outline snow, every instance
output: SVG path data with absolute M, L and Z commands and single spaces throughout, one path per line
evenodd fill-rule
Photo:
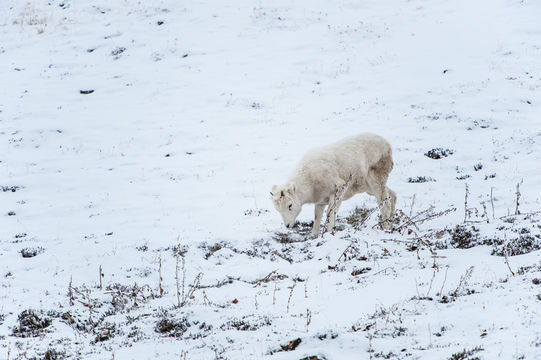
M 0 359 L 51 358 L 53 349 L 59 358 L 180 359 L 301 359 L 308 356 L 330 359 L 386 358 L 445 359 L 465 350 L 483 359 L 541 358 L 540 302 L 541 249 L 506 257 L 490 255 L 501 244 L 481 244 L 465 249 L 448 246 L 455 225 L 478 228 L 482 238 L 508 242 L 530 236 L 539 244 L 540 224 L 541 84 L 540 3 L 514 0 L 478 1 L 333 1 L 215 2 L 158 0 L 153 2 L 47 1 L 11 2 L 0 10 L 0 188 L 0 244 Z M 375 200 L 363 194 L 345 202 L 340 210 L 342 230 L 315 240 L 287 232 L 267 195 L 273 184 L 283 182 L 305 150 L 360 132 L 375 132 L 393 144 L 395 167 L 387 184 L 398 194 L 397 208 L 404 213 L 398 222 L 433 207 L 429 214 L 456 209 L 433 219 L 389 233 L 378 230 L 375 214 L 356 230 L 343 220 L 357 207 L 374 209 Z M 33 336 L 15 337 L 19 314 L 30 308 L 53 323 Z M 180 323 L 185 316 L 190 326 L 177 337 L 154 331 L 161 318 Z M 124 291 L 123 304 L 113 305 L 112 289 L 119 284 L 140 290 Z M 200 273 L 200 284 L 179 308 L 176 284 L 187 293 Z M 454 149 L 454 154 L 435 160 L 423 155 L 433 148 Z M 295 350 L 275 352 L 298 337 L 303 341 Z M 313 208 L 306 205 L 298 220 L 311 221 Z M 408 177 L 430 176 L 434 182 L 408 183 Z M 24 259 L 21 249 L 38 249 L 38 255 Z M 347 260 L 341 255 L 352 243 L 357 248 Z M 94 341 L 114 325 L 109 339 Z M 164 293 L 159 295 L 160 262 Z M 520 215 L 515 215 L 518 183 Z M 70 305 L 70 281 L 74 300 Z

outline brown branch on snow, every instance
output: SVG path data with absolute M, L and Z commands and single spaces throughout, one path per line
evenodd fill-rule
M 407 219 L 407 221 L 396 228 L 395 230 L 399 231 L 406 228 L 406 227 L 411 225 L 416 227 L 418 229 L 417 225 L 418 225 L 438 217 L 444 216 L 452 212 L 456 211 L 456 208 L 451 208 L 432 214 L 425 215 L 428 213 L 435 208 L 431 207 L 417 214 L 411 218 L 404 214 L 403 214 Z M 422 218 L 420 217 L 424 215 L 426 216 Z
M 244 280 L 239 277 L 226 276 L 226 279 L 219 281 L 215 284 L 211 285 L 199 285 L 199 288 L 203 289 L 210 288 L 219 288 L 226 285 L 231 284 L 235 281 L 243 282 L 249 284 L 253 285 L 253 287 L 261 286 L 261 284 L 270 282 L 278 280 L 282 280 L 288 278 L 288 276 L 284 274 L 277 274 L 278 270 L 274 270 L 261 279 L 251 280 Z

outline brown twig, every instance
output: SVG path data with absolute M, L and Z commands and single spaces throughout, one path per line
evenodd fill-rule
M 407 221 L 396 228 L 395 230 L 399 231 L 411 225 L 415 226 L 417 230 L 419 230 L 418 225 L 438 217 L 444 216 L 452 212 L 456 211 L 456 208 L 451 208 L 432 214 L 428 215 L 423 218 L 419 218 L 423 215 L 425 215 L 434 209 L 434 207 L 430 207 L 430 208 L 423 211 L 417 214 L 412 218 L 409 217 L 403 213 L 402 213 L 407 219 Z

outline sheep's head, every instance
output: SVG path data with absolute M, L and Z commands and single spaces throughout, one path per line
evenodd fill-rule
M 287 228 L 293 227 L 294 223 L 302 208 L 302 204 L 298 198 L 295 184 L 290 183 L 285 185 L 281 186 L 274 185 L 271 192 L 272 200 L 276 210 L 280 213 Z

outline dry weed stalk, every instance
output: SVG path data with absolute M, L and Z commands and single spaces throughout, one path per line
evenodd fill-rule
M 367 330 L 367 335 L 369 342 L 369 347 L 367 351 L 368 351 L 369 355 L 369 359 L 371 360 L 373 359 L 373 355 L 371 354 L 375 351 L 374 350 L 372 347 L 372 341 L 373 337 L 371 333 L 368 331 Z
M 158 271 L 159 277 L 159 287 L 158 285 L 159 295 L 160 297 L 163 296 L 164 292 L 164 290 L 162 286 L 163 279 L 162 274 L 162 259 L 160 254 L 159 259 L 159 267 Z
M 495 218 L 494 204 L 493 197 L 493 189 L 495 188 L 491 187 L 490 199 L 491 203 L 492 211 L 492 216 L 494 220 Z
M 434 206 L 430 206 L 428 209 L 421 211 L 412 217 L 407 215 L 400 210 L 400 217 L 405 217 L 407 220 L 394 229 L 397 231 L 408 230 L 408 232 L 416 233 L 417 232 L 410 227 L 414 226 L 417 231 L 420 231 L 418 225 L 436 218 L 444 216 L 457 210 L 453 207 L 436 213 L 430 213 L 434 210 Z
M 445 285 L 447 277 L 447 275 L 449 267 L 446 267 L 445 275 L 444 276 L 444 280 L 440 289 L 440 290 L 439 294 L 435 294 L 438 296 L 441 296 L 443 292 L 443 289 Z
M 72 306 L 74 305 L 74 302 L 75 298 L 73 292 L 72 280 L 72 276 L 70 276 L 70 280 L 69 284 L 68 289 L 69 305 Z
M 187 353 L 188 355 L 187 351 L 182 350 L 180 354 L 179 360 L 187 360 Z
M 207 305 L 208 306 L 213 304 L 208 297 L 205 291 L 203 289 L 202 293 L 203 295 L 203 299 L 204 305 Z
M 203 274 L 201 272 L 197 274 L 193 282 L 190 286 L 189 290 L 186 293 L 186 288 L 185 283 L 186 275 L 185 258 L 183 254 L 177 253 L 176 256 L 176 268 L 175 275 L 176 285 L 177 307 L 179 308 L 185 306 L 189 301 L 189 300 L 194 298 L 195 291 L 201 288 L 200 282 Z M 182 280 L 179 279 L 179 259 L 181 259 L 181 263 L 182 265 L 181 269 L 182 273 Z
M 99 287 L 98 287 L 101 291 L 102 287 L 102 279 L 104 275 L 102 271 L 102 267 L 103 266 L 99 265 Z
M 459 283 L 456 289 L 451 294 L 451 296 L 456 297 L 457 297 L 459 293 L 462 289 L 467 283 L 467 282 L 471 276 L 474 269 L 474 266 L 470 266 L 472 267 L 468 268 L 463 276 L 461 276 Z
M 328 226 L 332 219 L 336 220 L 336 210 L 337 204 L 340 204 L 343 197 L 352 179 L 352 174 L 350 174 L 348 178 L 344 184 L 339 188 L 337 184 L 335 184 L 335 190 L 333 199 L 332 203 L 328 206 L 327 211 L 326 217 L 323 228 L 321 232 L 321 238 L 328 230 Z M 332 230 L 331 228 L 331 234 L 334 235 L 334 229 L 335 231 L 334 225 Z
M 436 274 L 439 270 L 436 265 L 436 267 L 433 267 L 433 272 L 431 280 L 425 297 L 429 298 L 429 294 L 431 290 Z
M 190 286 L 190 288 L 186 294 L 182 301 L 181 306 L 185 306 L 189 301 L 190 300 L 194 298 L 195 291 L 199 289 L 200 287 L 200 281 L 203 275 L 202 272 L 198 273 L 194 280 L 194 281 Z
M 340 261 L 343 257 L 345 262 L 352 258 L 350 257 L 348 260 L 348 254 L 353 253 L 353 252 L 358 253 L 359 251 L 359 249 L 354 241 L 352 241 L 344 250 L 341 254 L 337 260 L 337 262 L 341 262 Z
M 519 204 L 521 196 L 520 187 L 520 185 L 522 182 L 522 179 L 521 182 L 518 183 L 517 182 L 516 189 L 516 204 L 515 215 L 520 215 Z
M 468 207 L 468 203 L 469 189 L 467 182 L 465 185 L 465 192 L 464 209 L 465 209 L 464 214 L 464 221 L 465 223 L 470 216 L 470 211 Z
M 308 332 L 309 325 L 311 324 L 312 314 L 311 310 L 308 308 L 307 307 L 306 314 L 306 332 Z
M 504 232 L 504 237 L 505 241 L 503 249 L 504 249 L 504 259 L 507 266 L 513 277 L 515 274 L 511 268 L 510 263 L 509 265 L 508 254 L 508 244 L 506 235 Z
M 278 270 L 274 270 L 268 274 L 264 277 L 260 279 L 252 281 L 243 281 L 248 283 L 253 284 L 253 287 L 257 287 L 264 283 L 267 283 L 274 280 L 281 280 L 288 277 L 287 276 L 287 275 L 280 274 L 276 274 Z
M 90 290 L 83 283 L 82 290 L 80 290 L 73 286 L 73 290 L 77 296 L 76 300 L 89 310 L 89 316 L 88 323 L 94 328 L 96 325 L 92 319 L 93 313 L 98 312 L 93 309 L 102 305 L 98 299 L 92 299 L 90 295 Z M 83 300 L 79 300 L 78 296 L 84 299 Z
M 176 284 L 177 308 L 182 306 L 181 299 L 181 298 L 184 299 L 185 287 L 185 260 L 183 256 L 182 255 L 182 269 L 183 275 L 182 282 L 182 286 L 180 285 L 179 274 L 179 259 L 181 256 L 178 254 L 176 254 L 175 278 Z M 181 289 L 182 291 L 182 296 L 181 293 Z
M 276 293 L 278 289 L 278 282 L 275 282 L 275 285 L 273 293 L 273 305 L 275 305 L 276 301 Z
M 294 290 L 297 284 L 297 279 L 294 279 L 293 281 L 293 285 L 292 285 L 288 300 L 286 310 L 287 314 L 289 311 L 290 305 L 293 293 Z

